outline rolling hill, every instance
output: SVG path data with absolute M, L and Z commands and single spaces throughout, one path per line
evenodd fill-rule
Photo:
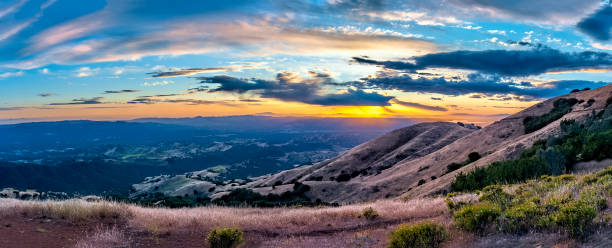
M 471 171 L 475 168 L 486 166 L 496 161 L 502 161 L 517 158 L 523 150 L 529 147 L 536 141 L 560 134 L 560 122 L 565 119 L 580 120 L 597 111 L 603 110 L 609 103 L 612 92 L 612 84 L 597 89 L 578 91 L 544 101 L 520 112 L 495 122 L 481 129 L 453 123 L 423 123 L 396 130 L 360 145 L 337 157 L 315 164 L 260 177 L 246 184 L 233 187 L 226 187 L 224 191 L 214 193 L 212 197 L 219 197 L 236 188 L 246 188 L 263 195 L 272 193 L 277 194 L 292 190 L 292 186 L 297 182 L 310 186 L 307 197 L 333 203 L 351 203 L 400 196 L 410 198 L 428 196 L 446 192 L 458 173 Z M 453 163 L 465 166 L 450 172 L 447 167 Z M 480 158 L 474 161 L 468 159 L 469 153 L 477 153 Z

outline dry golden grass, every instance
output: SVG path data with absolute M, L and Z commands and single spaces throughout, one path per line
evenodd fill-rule
M 256 230 L 261 231 L 272 230 L 286 234 L 294 232 L 303 232 L 324 227 L 336 227 L 349 224 L 359 224 L 368 221 L 363 218 L 359 218 L 364 208 L 371 207 L 381 215 L 377 221 L 382 222 L 391 220 L 396 221 L 407 221 L 413 219 L 429 218 L 445 214 L 447 210 L 442 197 L 432 199 L 417 199 L 409 201 L 389 200 L 383 200 L 370 203 L 334 207 L 318 208 L 270 208 L 266 209 L 258 208 L 205 207 L 195 208 L 175 209 L 132 207 L 133 216 L 130 220 L 131 225 L 155 231 L 165 231 L 185 227 L 197 228 L 226 227 L 237 227 L 247 230 Z
M 80 240 L 76 243 L 75 248 L 103 248 L 101 247 L 127 248 L 132 246 L 132 242 L 131 238 L 126 233 L 119 229 L 113 228 L 105 229 L 99 226 L 94 232 L 86 236 L 84 239 Z
M 132 216 L 132 212 L 128 205 L 120 203 L 104 201 L 96 202 L 88 202 L 83 200 L 75 199 L 63 201 L 25 201 L 13 199 L 0 199 L 0 216 L 3 216 L 19 214 L 43 216 L 65 219 L 73 221 L 77 221 L 107 218 L 128 218 Z
M 0 199 L 0 216 L 20 214 L 45 216 L 65 219 L 73 221 L 96 220 L 109 217 L 127 220 L 128 224 L 133 227 L 155 233 L 166 232 L 183 228 L 192 228 L 209 229 L 213 227 L 236 227 L 246 230 L 252 230 L 260 232 L 273 232 L 281 234 L 303 233 L 315 230 L 340 229 L 344 227 L 361 226 L 371 223 L 401 222 L 436 217 L 447 213 L 443 198 L 432 198 L 430 199 L 416 199 L 408 201 L 394 200 L 382 200 L 374 202 L 336 207 L 308 208 L 242 208 L 210 206 L 206 207 L 177 209 L 157 208 L 150 208 L 121 203 L 103 201 L 91 202 L 80 200 L 54 201 L 24 201 L 12 199 Z M 381 215 L 375 220 L 369 221 L 361 216 L 362 210 L 370 206 Z

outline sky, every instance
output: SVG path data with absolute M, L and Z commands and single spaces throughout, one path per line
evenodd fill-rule
M 94 120 L 123 120 L 144 117 L 176 117 L 250 115 L 327 117 L 405 118 L 419 121 L 460 121 L 486 124 L 514 113 L 545 99 L 568 93 L 571 89 L 596 88 L 612 82 L 612 36 L 612 7 L 610 1 L 590 0 L 485 1 L 477 0 L 310 0 L 218 1 L 196 0 L 0 0 L 0 123 L 85 119 Z

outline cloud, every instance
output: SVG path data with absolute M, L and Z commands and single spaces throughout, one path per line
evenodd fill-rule
M 15 12 L 21 8 L 28 0 L 20 0 L 15 3 L 9 6 L 2 6 L 5 8 L 1 8 L 0 11 L 0 18 L 2 18 L 10 14 Z
M 460 20 L 453 16 L 438 16 L 432 15 L 426 12 L 412 11 L 406 11 L 394 10 L 392 11 L 377 11 L 379 12 L 372 11 L 364 12 L 359 14 L 375 19 L 379 19 L 387 21 L 395 21 L 410 22 L 414 22 L 419 25 L 430 26 L 445 26 L 449 24 L 460 24 L 465 22 Z
M 0 107 L 0 111 L 7 111 L 20 110 L 25 108 L 23 107 Z
M 584 33 L 597 40 L 603 41 L 607 41 L 611 39 L 610 33 L 612 26 L 612 4 L 609 3 L 600 9 L 586 18 L 582 20 L 576 25 L 579 30 Z
M 89 67 L 81 67 L 75 71 L 75 76 L 78 77 L 88 77 L 94 75 L 98 73 L 100 69 L 98 68 L 93 68 L 93 69 Z
M 412 21 L 421 25 L 441 25 L 465 22 L 460 19 L 477 20 L 484 18 L 495 20 L 506 20 L 551 25 L 574 25 L 582 17 L 594 11 L 600 5 L 600 0 L 540 0 L 536 1 L 526 0 L 505 1 L 493 0 L 489 1 L 477 0 L 388 0 L 386 1 L 377 1 L 378 4 L 369 5 L 362 1 L 328 1 L 329 6 L 320 8 L 312 7 L 312 3 L 308 6 L 307 1 L 288 1 L 294 3 L 292 10 L 296 12 L 309 10 L 313 13 L 320 13 L 325 12 L 334 14 L 342 13 L 348 16 L 367 17 L 374 17 L 389 21 Z M 373 8 L 367 6 L 378 6 Z
M 11 77 L 15 77 L 24 75 L 23 71 L 18 71 L 16 72 L 10 72 L 0 73 L 0 79 L 3 79 Z
M 104 94 L 114 94 L 129 93 L 133 93 L 141 91 L 139 90 L 118 90 L 114 91 L 113 90 L 109 91 L 104 91 Z
M 188 76 L 203 73 L 208 73 L 223 72 L 229 70 L 226 68 L 190 68 L 188 69 L 181 69 L 169 71 L 162 72 L 162 71 L 148 73 L 146 74 L 150 74 L 152 78 L 178 77 L 179 76 Z
M 553 25 L 572 25 L 579 21 L 580 18 L 591 12 L 599 6 L 601 0 L 540 0 L 536 1 L 528 0 L 502 1 L 463 0 L 462 0 L 448 0 L 447 3 L 456 7 L 483 15 L 487 16 L 493 19 L 503 19 L 515 21 L 525 21 Z
M 171 84 L 175 83 L 172 81 L 168 81 L 164 80 L 162 81 L 145 82 L 144 81 L 143 86 L 151 87 L 149 86 L 158 86 Z
M 448 111 L 448 109 L 443 107 L 426 105 L 418 103 L 403 101 L 397 99 L 393 99 L 392 101 L 397 104 L 402 105 L 408 107 L 416 108 L 421 109 L 433 111 Z
M 37 96 L 44 97 L 49 97 L 53 95 L 50 93 L 42 93 Z
M 262 98 L 267 98 L 318 105 L 329 106 L 390 106 L 389 101 L 394 98 L 390 96 L 384 96 L 374 92 L 369 93 L 359 89 L 349 89 L 345 92 L 339 93 L 324 93 L 321 85 L 331 81 L 327 74 L 319 74 L 309 79 L 301 79 L 294 74 L 289 72 L 278 73 L 274 80 L 252 79 L 245 79 L 228 76 L 198 77 L 202 84 L 217 84 L 217 88 L 205 88 L 201 91 L 213 92 L 228 92 L 240 94 L 251 92 L 258 94 Z
M 573 89 L 578 88 L 584 88 L 588 87 L 593 89 L 607 85 L 605 82 L 597 82 L 577 80 L 564 80 L 548 82 L 538 87 L 524 87 L 525 84 L 517 83 L 510 81 L 504 81 L 500 78 L 476 74 L 470 74 L 467 80 L 450 81 L 442 77 L 436 78 L 413 78 L 406 75 L 375 78 L 366 78 L 359 82 L 349 82 L 348 85 L 353 85 L 357 87 L 370 89 L 393 90 L 398 90 L 406 92 L 433 93 L 455 96 L 470 94 L 475 94 L 488 96 L 501 95 L 516 95 L 515 100 L 534 100 L 566 94 Z
M 165 95 L 145 96 L 141 96 L 138 98 L 131 100 L 126 103 L 131 104 L 145 104 L 168 103 L 183 103 L 189 105 L 204 105 L 219 104 L 227 106 L 231 106 L 234 107 L 239 105 L 228 101 L 223 100 L 217 101 L 206 100 L 196 99 L 187 99 L 183 98 L 175 99 L 165 99 L 162 97 L 179 96 L 181 94 L 167 94 Z
M 48 0 L 41 4 L 38 11 L 34 16 L 24 20 L 21 20 L 9 26 L 8 30 L 4 30 L 4 32 L 0 32 L 0 42 L 11 38 L 32 25 L 34 23 L 39 20 L 42 15 L 44 10 L 57 1 L 55 0 Z M 27 1 L 19 1 L 19 2 L 9 7 L 5 11 L 0 10 L 0 18 L 16 11 Z
M 144 25 L 124 24 L 118 25 L 131 35 L 117 35 L 112 21 L 108 23 L 109 15 L 96 14 L 88 17 L 84 20 L 65 23 L 34 38 L 32 44 L 13 56 L 8 56 L 9 60 L 4 63 L 4 67 L 29 69 L 36 68 L 50 64 L 77 64 L 82 63 L 137 60 L 146 56 L 200 54 L 224 51 L 234 52 L 239 56 L 264 56 L 280 54 L 336 57 L 356 54 L 375 53 L 391 57 L 399 52 L 414 55 L 436 50 L 436 45 L 431 41 L 415 38 L 405 37 L 409 34 L 381 32 L 375 30 L 347 33 L 293 25 L 286 25 L 274 18 L 236 18 L 227 20 L 215 18 L 207 19 L 194 17 L 187 20 L 151 20 L 160 24 L 148 23 Z M 164 28 L 149 28 L 154 26 Z
M 52 103 L 48 105 L 69 105 L 94 104 L 102 104 L 104 103 L 100 101 L 104 98 L 100 97 L 95 97 L 91 98 L 82 98 L 74 99 L 70 102 L 60 103 Z
M 379 65 L 388 69 L 403 70 L 411 72 L 429 68 L 443 68 L 472 70 L 484 73 L 501 75 L 506 76 L 523 76 L 538 75 L 543 73 L 594 68 L 595 69 L 607 69 L 612 68 L 612 57 L 609 53 L 588 51 L 582 52 L 564 52 L 546 47 L 538 47 L 528 50 L 497 50 L 467 51 L 463 50 L 450 52 L 428 54 L 421 56 L 412 57 L 410 61 L 379 61 L 361 57 L 354 57 L 353 60 L 359 63 L 366 64 Z

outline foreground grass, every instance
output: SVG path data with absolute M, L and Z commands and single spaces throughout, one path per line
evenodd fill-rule
M 253 230 L 260 232 L 272 232 L 276 235 L 290 235 L 328 229 L 342 229 L 343 227 L 362 226 L 366 223 L 398 223 L 413 220 L 425 219 L 449 214 L 442 197 L 433 199 L 417 199 L 409 201 L 391 200 L 383 200 L 370 203 L 359 204 L 336 207 L 308 208 L 261 208 L 208 206 L 204 207 L 176 209 L 162 208 L 151 208 L 122 203 L 104 201 L 92 202 L 81 200 L 53 201 L 24 201 L 12 199 L 0 199 L 0 217 L 12 215 L 44 216 L 69 220 L 74 222 L 97 221 L 107 218 L 118 218 L 126 221 L 131 227 L 148 231 L 154 233 L 161 233 L 183 228 L 192 228 L 208 230 L 214 227 L 236 227 L 246 231 Z M 374 220 L 369 220 L 363 216 L 363 211 L 367 208 L 375 209 L 379 216 Z

